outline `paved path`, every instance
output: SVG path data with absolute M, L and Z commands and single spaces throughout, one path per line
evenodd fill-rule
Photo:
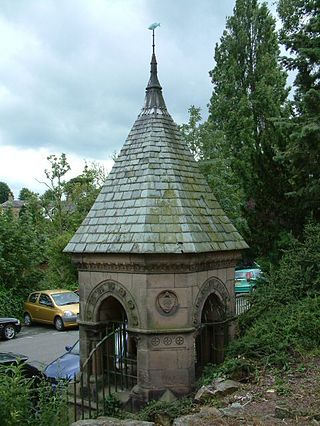
M 29 358 L 28 362 L 40 369 L 41 369 L 65 352 L 65 345 L 72 345 L 79 339 L 79 333 L 78 329 L 74 329 L 62 332 L 59 332 L 49 326 L 32 326 L 30 327 L 23 327 L 21 331 L 16 338 L 10 341 L 0 340 L 0 352 L 12 352 L 25 355 Z

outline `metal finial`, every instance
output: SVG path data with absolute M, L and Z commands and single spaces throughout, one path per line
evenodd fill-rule
M 156 28 L 160 26 L 160 23 L 155 23 L 151 24 L 148 28 L 150 30 L 152 30 L 153 44 L 152 43 L 153 55 L 155 52 L 155 34 L 154 32 Z

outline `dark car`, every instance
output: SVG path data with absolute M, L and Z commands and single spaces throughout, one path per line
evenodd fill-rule
M 76 374 L 80 371 L 80 357 L 79 340 L 72 346 L 66 346 L 65 348 L 67 352 L 52 362 L 45 368 L 44 373 L 53 383 L 57 383 L 59 379 L 72 380 Z
M 28 357 L 24 355 L 20 354 L 16 354 L 11 352 L 5 352 L 7 353 L 0 352 L 0 365 L 8 365 L 17 364 L 21 362 L 24 362 L 28 360 Z
M 10 352 L 0 352 L 0 368 L 4 367 L 6 372 L 6 367 L 14 365 L 18 365 L 22 364 L 22 373 L 25 378 L 30 379 L 36 379 L 36 383 L 45 377 L 37 368 L 28 363 L 27 364 L 28 357 L 24 355 Z M 13 373 L 9 368 L 8 373 Z
M 16 335 L 16 334 L 20 332 L 21 328 L 21 324 L 19 320 L 15 318 L 5 317 L 7 318 L 0 318 L 0 336 L 5 339 L 9 340 L 13 339 Z

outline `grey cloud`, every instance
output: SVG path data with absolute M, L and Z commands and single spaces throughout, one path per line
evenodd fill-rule
M 204 112 L 209 101 L 212 89 L 208 74 L 213 65 L 213 50 L 224 29 L 226 16 L 232 13 L 233 1 L 191 0 L 89 0 L 43 0 L 0 0 L 0 22 L 17 34 L 18 40 L 12 40 L 6 48 L 10 50 L 6 61 L 1 60 L 1 47 L 5 41 L 0 42 L 0 125 L 3 144 L 9 144 L 19 147 L 51 147 L 57 152 L 73 152 L 79 155 L 106 159 L 115 151 L 119 151 L 143 103 L 146 85 L 148 80 L 151 51 L 151 32 L 147 30 L 148 25 L 155 21 L 161 22 L 161 28 L 157 30 L 157 55 L 159 66 L 159 75 L 168 109 L 177 122 L 187 121 L 187 109 L 192 104 L 201 106 Z M 6 100 L 1 97 L 1 86 L 7 95 Z M 14 51 L 21 43 L 25 48 Z

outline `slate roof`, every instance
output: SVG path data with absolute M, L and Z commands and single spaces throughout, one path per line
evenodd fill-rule
M 20 209 L 26 205 L 25 201 L 17 200 L 10 199 L 1 204 L 0 206 L 5 209 L 7 208 Z
M 75 253 L 193 253 L 245 249 L 247 245 L 225 214 L 199 170 L 198 166 L 166 108 L 157 74 L 157 62 L 153 53 L 151 64 L 151 75 L 146 91 L 145 103 L 127 138 L 101 191 L 87 216 L 66 247 L 64 252 Z

